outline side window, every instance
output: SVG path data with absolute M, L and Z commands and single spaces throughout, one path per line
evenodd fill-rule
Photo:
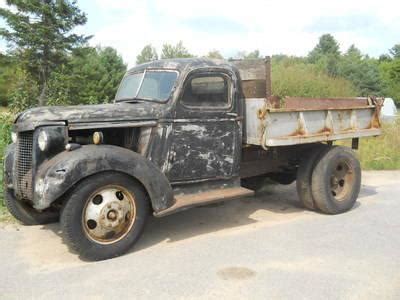
M 230 89 L 229 84 L 229 78 L 221 74 L 199 74 L 189 78 L 186 83 L 183 95 L 182 102 L 185 106 L 194 107 L 201 107 L 220 108 L 229 107 L 230 103 L 230 99 L 229 92 Z

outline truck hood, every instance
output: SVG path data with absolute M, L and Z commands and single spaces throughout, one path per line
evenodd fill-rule
M 17 131 L 31 130 L 38 126 L 61 123 L 62 121 L 70 126 L 79 127 L 79 124 L 89 129 L 92 123 L 94 127 L 99 123 L 103 124 L 109 122 L 114 124 L 119 122 L 123 123 L 127 122 L 142 121 L 155 121 L 160 118 L 161 114 L 165 109 L 166 104 L 152 103 L 148 102 L 128 103 L 120 103 L 93 105 L 63 106 L 58 106 L 40 107 L 27 110 L 18 115 L 15 121 L 15 127 Z

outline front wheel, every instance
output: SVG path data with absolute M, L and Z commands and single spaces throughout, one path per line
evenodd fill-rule
M 132 247 L 140 237 L 145 225 L 149 209 L 149 203 L 145 192 L 140 184 L 130 177 L 119 173 L 108 172 L 98 174 L 85 179 L 75 187 L 63 208 L 60 221 L 63 234 L 67 244 L 81 255 L 84 259 L 93 260 L 102 260 L 122 255 Z
M 59 218 L 59 211 L 53 208 L 50 208 L 43 211 L 37 211 L 31 206 L 27 203 L 20 201 L 16 199 L 13 192 L 5 187 L 4 199 L 4 203 L 11 215 L 23 224 L 28 226 L 35 225 L 41 225 L 58 222 Z

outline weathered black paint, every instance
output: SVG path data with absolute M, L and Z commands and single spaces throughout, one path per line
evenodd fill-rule
M 179 75 L 170 97 L 163 103 L 151 102 L 119 103 L 98 105 L 57 107 L 44 107 L 31 109 L 20 114 L 15 121 L 14 130 L 18 132 L 34 130 L 33 177 L 34 196 L 32 200 L 33 206 L 38 209 L 44 209 L 49 206 L 81 179 L 99 172 L 114 170 L 129 174 L 141 182 L 150 196 L 153 208 L 157 213 L 173 205 L 172 185 L 179 189 L 179 185 L 214 180 L 224 180 L 238 182 L 241 156 L 243 117 L 243 98 L 241 90 L 239 72 L 235 67 L 224 61 L 214 61 L 206 59 L 176 59 L 152 62 L 138 66 L 128 71 L 128 73 L 139 72 L 145 69 L 167 69 L 177 71 Z M 86 134 L 85 140 L 91 140 L 87 136 L 88 132 L 110 128 L 125 134 L 127 128 L 138 127 L 151 129 L 150 138 L 141 144 L 141 149 L 146 149 L 140 155 L 132 151 L 139 147 L 125 147 L 130 149 L 109 145 L 87 145 L 70 152 L 59 149 L 59 153 L 39 153 L 36 142 L 39 131 L 49 126 L 63 128 L 75 137 L 81 132 Z M 208 72 L 222 74 L 228 77 L 230 82 L 230 106 L 222 109 L 206 108 L 197 109 L 184 106 L 180 102 L 187 77 L 200 72 Z M 69 140 L 66 136 L 64 141 L 58 142 L 63 146 Z M 6 171 L 12 174 L 12 167 L 6 166 Z M 9 160 L 13 159 L 10 153 Z
M 36 176 L 36 183 L 43 187 L 39 190 L 35 189 L 34 208 L 41 209 L 47 208 L 50 204 L 61 196 L 75 184 L 82 179 L 100 172 L 111 171 L 117 171 L 131 176 L 137 179 L 145 188 L 150 198 L 154 210 L 159 211 L 167 208 L 173 204 L 173 195 L 171 187 L 167 179 L 160 171 L 157 167 L 140 155 L 127 149 L 110 145 L 87 145 L 73 151 L 63 151 L 45 163 L 41 165 Z

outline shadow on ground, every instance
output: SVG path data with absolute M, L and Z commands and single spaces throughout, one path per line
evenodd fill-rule
M 143 250 L 163 242 L 171 243 L 210 233 L 253 224 L 263 221 L 274 223 L 288 219 L 285 215 L 297 215 L 304 210 L 300 205 L 297 198 L 294 185 L 285 186 L 279 185 L 271 185 L 265 187 L 253 197 L 242 198 L 194 208 L 161 218 L 150 216 L 142 237 L 132 251 L 132 252 Z M 59 223 L 41 226 L 41 230 L 50 230 L 56 234 L 59 238 L 57 242 L 62 242 L 62 234 Z
M 295 184 L 286 186 L 280 185 L 268 185 L 253 197 L 248 197 L 209 205 L 190 209 L 185 211 L 161 218 L 156 218 L 150 215 L 148 223 L 141 238 L 131 252 L 135 252 L 145 250 L 164 242 L 168 243 L 172 243 L 216 232 L 226 233 L 231 232 L 230 229 L 238 228 L 250 225 L 256 225 L 261 222 L 263 226 L 271 226 L 285 222 L 289 222 L 296 218 L 303 217 L 308 213 L 313 214 L 314 212 L 304 211 L 298 200 Z M 42 230 L 49 230 L 55 233 L 59 238 L 53 242 L 62 243 L 62 233 L 58 224 L 50 224 L 41 227 Z M 363 186 L 360 194 L 360 198 L 376 194 L 375 188 L 368 186 Z M 360 205 L 358 201 L 353 209 L 357 209 Z M 67 248 L 66 244 L 62 245 Z

